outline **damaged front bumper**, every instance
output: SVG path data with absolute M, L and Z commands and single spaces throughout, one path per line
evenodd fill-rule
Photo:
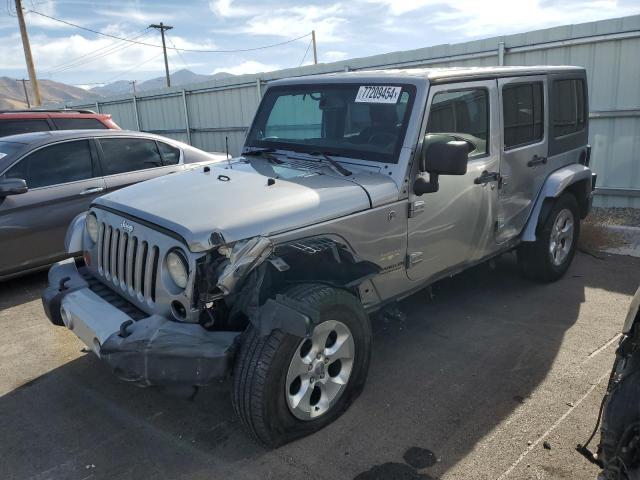
M 143 385 L 161 385 L 202 386 L 227 375 L 230 370 L 239 332 L 215 332 L 206 330 L 198 324 L 180 323 L 156 314 L 136 321 L 128 314 L 108 302 L 91 290 L 90 285 L 78 270 L 72 258 L 52 266 L 49 275 L 49 285 L 42 295 L 44 310 L 51 322 L 57 325 L 65 325 L 101 359 L 111 366 L 115 374 L 124 380 Z

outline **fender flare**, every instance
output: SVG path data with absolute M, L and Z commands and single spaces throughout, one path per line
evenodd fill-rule
M 75 217 L 70 224 L 66 233 L 64 246 L 67 254 L 75 254 L 83 250 L 83 239 L 87 212 L 82 212 Z
M 536 242 L 536 231 L 545 200 L 549 198 L 558 198 L 571 184 L 588 179 L 590 183 L 592 174 L 591 169 L 581 164 L 573 164 L 561 168 L 555 171 L 547 177 L 537 197 L 533 208 L 525 226 L 523 232 L 521 239 L 524 242 Z M 588 187 L 591 188 L 591 182 Z

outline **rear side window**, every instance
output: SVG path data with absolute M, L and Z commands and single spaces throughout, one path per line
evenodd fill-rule
M 556 80 L 553 85 L 552 94 L 553 114 L 553 134 L 555 138 L 561 137 L 573 133 L 578 132 L 584 129 L 586 116 L 584 88 L 583 80 L 579 79 L 566 79 L 564 80 Z
M 488 93 L 486 89 L 469 89 L 452 92 L 439 92 L 433 98 L 428 118 L 427 133 L 439 133 L 457 136 L 471 143 L 475 146 L 470 155 L 487 154 L 488 122 Z
M 180 157 L 180 150 L 177 148 L 162 142 L 157 142 L 160 152 L 162 159 L 164 165 L 174 165 L 179 163 Z
M 87 140 L 62 143 L 43 148 L 27 156 L 7 171 L 3 177 L 7 179 L 12 178 L 24 179 L 30 189 L 43 187 L 89 179 L 93 177 L 93 172 L 90 146 Z
M 15 119 L 13 120 L 0 120 L 0 137 L 11 135 L 41 131 L 49 131 L 50 127 L 48 123 L 45 119 Z
M 511 148 L 540 141 L 543 137 L 543 86 L 540 82 L 509 85 L 504 87 L 502 91 L 504 132 L 503 133 L 505 150 Z
M 104 155 L 104 163 L 103 167 L 106 175 L 111 175 L 153 168 L 162 166 L 162 161 L 155 141 L 141 138 L 111 138 L 107 139 L 99 139 Z
M 98 120 L 94 118 L 52 118 L 52 120 L 57 129 L 63 130 L 82 129 L 105 129 L 107 128 L 103 123 Z

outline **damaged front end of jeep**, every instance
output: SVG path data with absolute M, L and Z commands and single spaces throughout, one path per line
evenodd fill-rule
M 139 385 L 202 386 L 230 374 L 241 334 L 249 328 L 255 328 L 262 335 L 267 335 L 275 328 L 303 338 L 312 333 L 317 314 L 287 296 L 287 290 L 298 283 L 321 283 L 349 290 L 357 295 L 359 285 L 380 272 L 379 267 L 370 262 L 360 260 L 339 237 L 319 236 L 278 243 L 267 237 L 259 236 L 226 244 L 220 234 L 211 235 L 211 249 L 204 253 L 184 253 L 189 267 L 189 282 L 182 293 L 166 292 L 166 256 L 176 247 L 151 247 L 151 240 L 143 242 L 145 259 L 141 260 L 142 250 L 123 236 L 112 237 L 108 246 L 105 232 L 101 231 L 99 241 L 85 253 L 86 266 L 78 267 L 72 259 L 57 264 L 49 271 L 49 285 L 42 297 L 45 310 L 52 323 L 68 327 L 122 379 Z M 138 286 L 138 266 L 148 274 Z
M 329 236 L 316 236 L 277 244 L 265 237 L 258 237 L 218 247 L 199 259 L 197 263 L 196 282 L 194 286 L 194 306 L 200 313 L 200 325 L 209 330 L 242 331 L 251 325 L 264 336 L 276 328 L 301 337 L 311 334 L 314 323 L 314 312 L 310 312 L 297 302 L 287 297 L 286 290 L 299 283 L 320 283 L 349 290 L 357 295 L 359 285 L 379 273 L 381 268 L 371 262 L 361 260 L 340 239 Z

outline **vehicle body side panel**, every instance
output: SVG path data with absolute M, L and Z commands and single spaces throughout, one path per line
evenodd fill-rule
M 586 166 L 579 164 L 572 164 L 561 167 L 550 175 L 546 180 L 537 198 L 532 211 L 525 226 L 521 237 L 522 241 L 531 242 L 536 241 L 536 230 L 539 218 L 545 199 L 558 197 L 568 187 L 574 183 L 583 180 L 591 180 L 591 170 Z M 572 153 L 568 151 L 567 155 Z
M 405 269 L 406 244 L 407 240 L 407 203 L 404 199 L 396 202 L 319 224 L 277 235 L 270 237 L 275 245 L 305 237 L 323 235 L 334 235 L 340 238 L 357 256 L 361 260 L 367 260 L 379 266 L 383 271 L 371 280 L 376 292 L 375 297 L 368 298 L 371 304 L 380 302 L 400 294 L 410 288 L 412 284 L 406 276 Z M 365 308 L 371 306 L 365 302 Z
M 0 277 L 14 272 L 52 263 L 65 256 L 64 240 L 69 224 L 78 213 L 87 210 L 91 202 L 99 193 L 84 196 L 83 192 L 95 188 L 104 188 L 104 180 L 100 177 L 70 183 L 35 189 L 21 195 L 10 196 L 0 200 L 0 242 L 3 248 L 2 262 L 0 260 Z

